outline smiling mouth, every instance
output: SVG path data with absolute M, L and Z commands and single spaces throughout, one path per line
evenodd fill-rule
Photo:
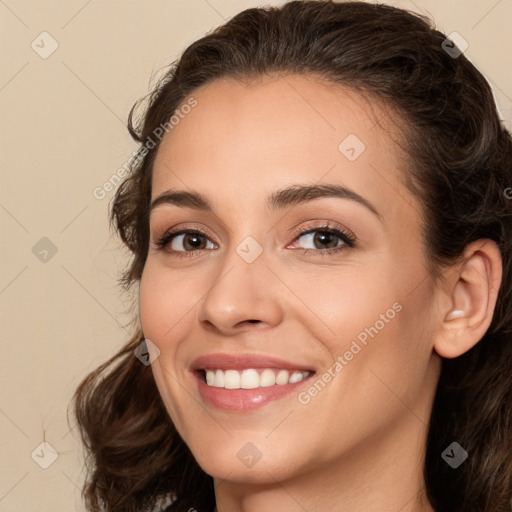
M 252 389 L 276 386 L 282 386 L 288 384 L 294 384 L 306 379 L 313 375 L 314 371 L 289 371 L 284 369 L 264 368 L 250 368 L 239 371 L 235 369 L 207 369 L 199 370 L 201 379 L 208 387 L 222 388 L 230 390 L 245 389 Z

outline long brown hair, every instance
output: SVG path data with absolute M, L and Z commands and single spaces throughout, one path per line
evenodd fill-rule
M 189 46 L 146 99 L 144 114 L 137 118 L 138 102 L 130 112 L 128 129 L 141 146 L 140 158 L 133 159 L 128 177 L 120 185 L 113 199 L 110 221 L 134 257 L 119 282 L 127 289 L 139 282 L 148 252 L 152 164 L 159 146 L 156 128 L 165 125 L 196 88 L 223 76 L 243 80 L 272 73 L 295 73 L 316 75 L 378 99 L 394 108 L 403 124 L 400 140 L 409 160 L 408 188 L 421 200 L 425 248 L 434 277 L 442 266 L 457 262 L 467 244 L 484 237 L 497 242 L 503 259 L 504 272 L 491 327 L 475 347 L 456 359 L 443 359 L 428 435 L 424 473 L 429 500 L 437 512 L 511 512 L 512 506 L 512 188 L 512 137 L 500 121 L 489 84 L 464 55 L 447 51 L 446 36 L 435 29 L 428 18 L 390 6 L 359 2 L 305 1 L 291 1 L 278 8 L 249 8 Z M 75 414 L 88 457 L 88 477 L 82 493 L 90 511 L 142 511 L 159 505 L 161 499 L 170 498 L 175 501 L 165 510 L 209 512 L 215 504 L 212 478 L 201 470 L 172 424 L 149 368 L 134 357 L 134 350 L 145 338 L 138 323 L 135 333 L 123 349 L 82 381 L 74 397 Z M 469 458 L 455 471 L 442 458 L 441 453 L 455 440 L 469 453 Z

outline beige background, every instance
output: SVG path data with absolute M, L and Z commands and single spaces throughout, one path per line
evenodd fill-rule
M 130 320 L 126 313 L 130 298 L 122 296 L 115 279 L 128 258 L 108 229 L 108 204 L 113 191 L 100 201 L 93 196 L 93 189 L 104 184 L 130 157 L 135 148 L 124 126 L 132 103 L 147 92 L 151 75 L 176 58 L 186 45 L 243 8 L 280 2 L 220 0 L 154 0 L 150 2 L 127 0 L 76 0 L 56 1 L 0 0 L 2 64 L 0 71 L 0 152 L 1 178 L 0 207 L 2 259 L 0 278 L 0 301 L 2 328 L 2 356 L 0 360 L 0 512 L 66 512 L 83 509 L 79 490 L 84 477 L 81 450 L 75 430 L 68 428 L 65 409 L 78 382 L 122 345 L 129 337 L 123 326 Z M 512 126 L 512 0 L 402 0 L 388 3 L 431 14 L 445 34 L 457 30 L 469 44 L 466 54 L 491 81 L 506 122 Z M 46 439 L 59 456 L 46 470 L 35 462 L 50 462 L 49 451 L 38 446 Z M 45 253 L 48 242 L 41 238 L 47 237 L 58 251 Z M 59 45 L 49 57 L 52 42 L 45 30 Z

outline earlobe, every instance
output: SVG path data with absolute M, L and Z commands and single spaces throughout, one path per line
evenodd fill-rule
M 451 276 L 447 278 L 444 289 L 445 297 L 446 310 L 441 312 L 441 324 L 434 342 L 434 349 L 441 356 L 447 358 L 457 357 L 469 350 L 481 340 L 491 323 L 495 307 L 502 275 L 502 263 L 500 251 L 496 243 L 490 240 L 479 240 L 467 246 L 464 255 L 463 262 L 448 271 Z

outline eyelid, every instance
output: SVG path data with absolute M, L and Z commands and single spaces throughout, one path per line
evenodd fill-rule
M 315 249 L 306 249 L 300 248 L 292 250 L 299 250 L 305 253 L 310 253 L 327 254 L 341 250 L 346 246 L 352 249 L 358 237 L 350 230 L 340 225 L 325 221 L 316 220 L 314 221 L 309 221 L 309 225 L 304 226 L 297 231 L 295 228 L 288 230 L 286 236 L 293 236 L 293 240 L 285 248 L 289 248 L 291 244 L 305 235 L 314 232 L 329 232 L 340 238 L 344 245 L 335 248 Z M 176 229 L 172 228 L 166 231 L 161 235 L 157 236 L 154 242 L 158 250 L 163 250 L 177 237 L 183 234 L 197 234 L 204 237 L 218 248 L 218 245 L 210 234 L 205 229 L 189 226 L 182 226 Z M 213 249 L 200 249 L 192 251 L 179 251 L 174 249 L 165 251 L 169 254 L 181 256 L 191 255 L 205 251 L 210 251 Z
M 184 223 L 186 224 L 179 224 L 170 228 L 161 230 L 157 228 L 154 231 L 153 240 L 160 240 L 164 237 L 172 235 L 177 236 L 184 233 L 197 233 L 208 238 L 210 240 L 217 245 L 219 244 L 215 240 L 215 235 L 207 228 L 202 226 L 197 228 L 197 224 L 191 225 Z

